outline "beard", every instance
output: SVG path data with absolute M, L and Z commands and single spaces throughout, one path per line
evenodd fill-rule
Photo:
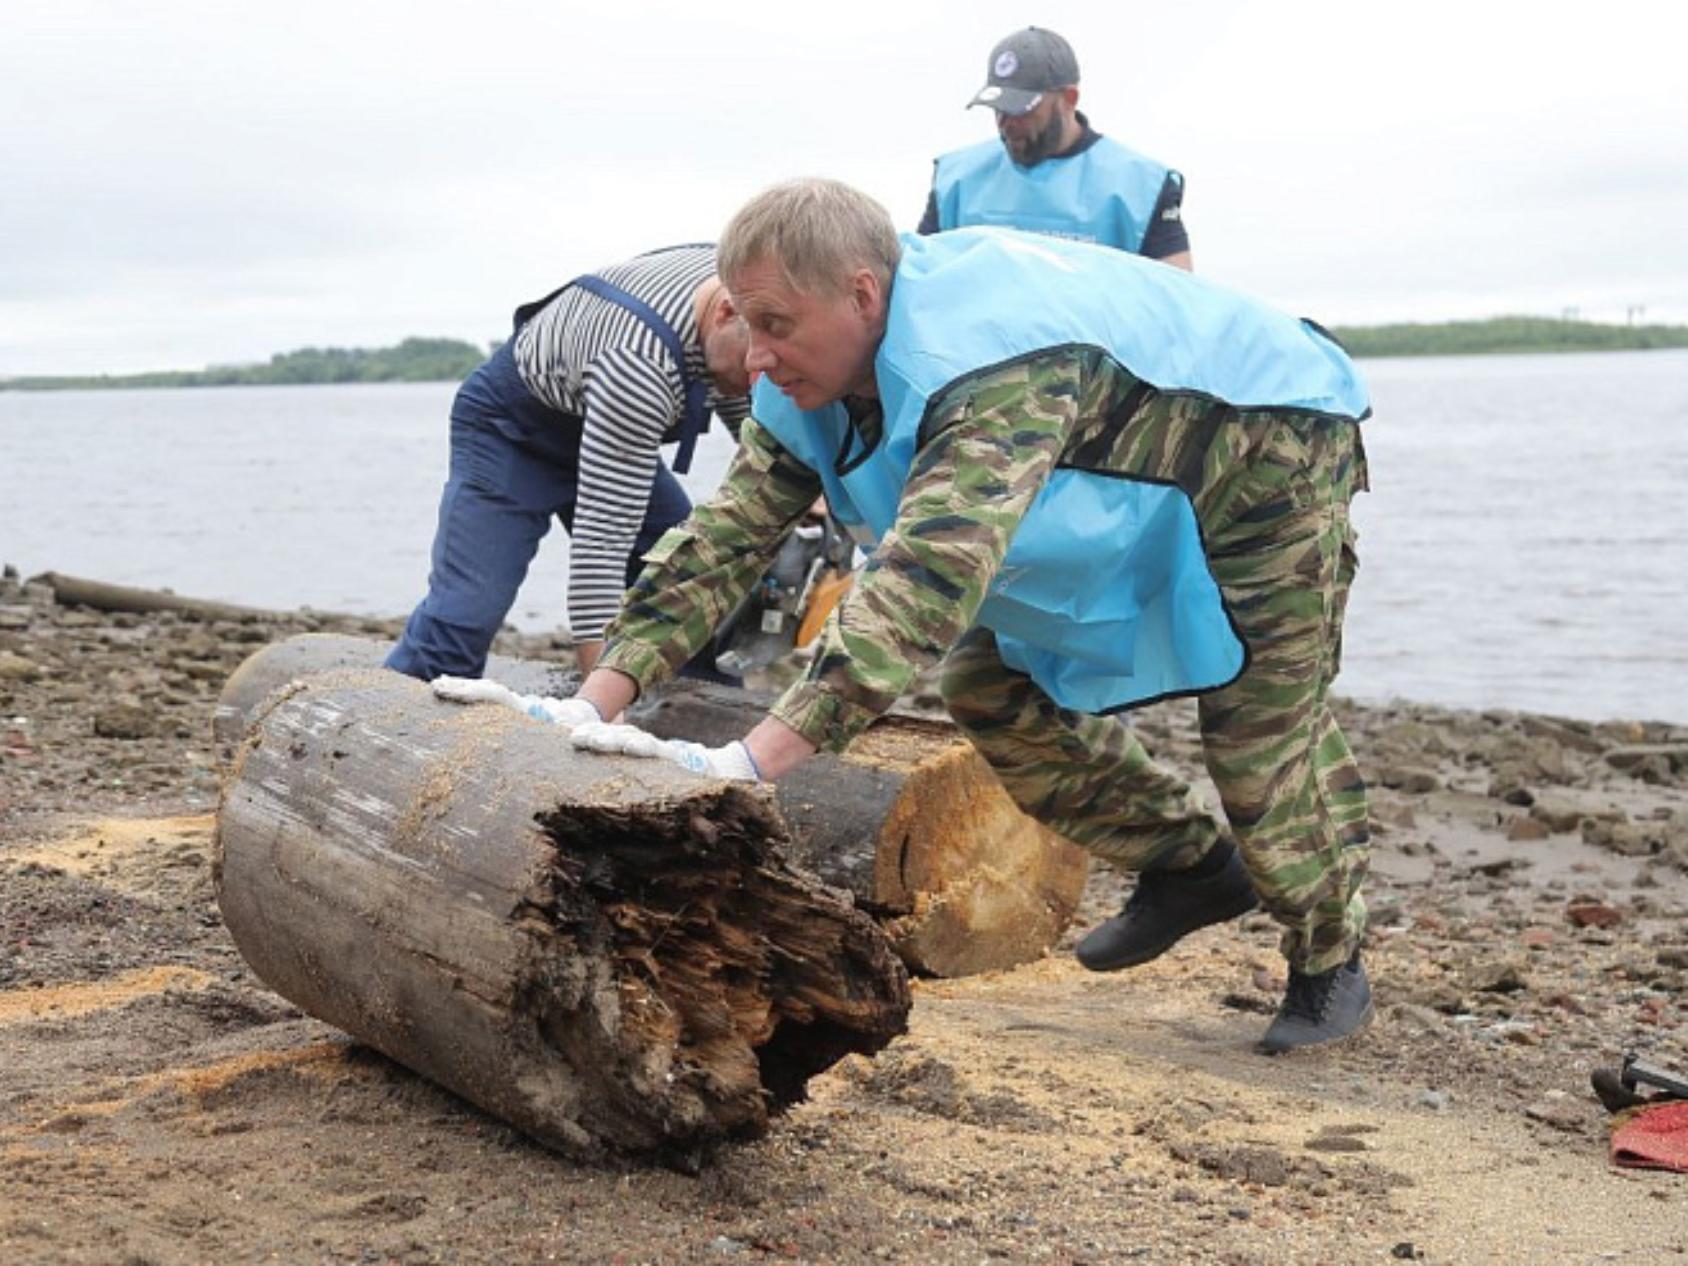
M 1058 112 L 1053 112 L 1045 126 L 1036 132 L 1028 134 L 1018 141 L 1002 136 L 1003 142 L 1014 162 L 1022 166 L 1033 166 L 1058 152 L 1061 140 L 1063 120 Z

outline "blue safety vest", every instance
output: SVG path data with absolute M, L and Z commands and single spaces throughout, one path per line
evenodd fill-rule
M 766 377 L 754 388 L 753 415 L 789 451 L 821 476 L 831 509 L 871 548 L 893 524 L 930 404 L 957 383 L 1016 360 L 1063 348 L 1097 347 L 1139 380 L 1164 392 L 1197 394 L 1243 409 L 1300 410 L 1348 425 L 1370 414 L 1366 392 L 1349 358 L 1323 331 L 1189 273 L 1117 251 L 1005 230 L 973 228 L 926 237 L 905 236 L 874 371 L 884 415 L 882 437 L 867 449 L 840 402 L 803 412 Z M 1025 515 L 976 619 L 997 634 L 1004 662 L 1029 675 L 1063 706 L 1098 714 L 1224 686 L 1242 671 L 1247 659 L 1207 565 L 1192 504 L 1184 491 L 1119 474 L 1057 469 Z
M 1015 164 L 1000 141 L 988 141 L 939 157 L 932 187 L 941 230 L 980 225 L 996 225 L 1103 244 L 1135 253 L 1140 250 L 1170 169 L 1104 136 L 1078 154 L 1047 159 L 1029 168 Z
M 698 436 L 708 427 L 707 395 L 709 383 L 705 378 L 693 376 L 688 368 L 684 345 L 674 328 L 652 307 L 632 294 L 596 275 L 588 274 L 576 278 L 542 298 L 523 305 L 516 310 L 513 321 L 516 331 L 566 289 L 578 287 L 624 308 L 640 320 L 662 344 L 676 365 L 682 382 L 683 406 L 676 438 L 679 445 L 672 466 L 674 473 L 685 474 L 689 471 Z

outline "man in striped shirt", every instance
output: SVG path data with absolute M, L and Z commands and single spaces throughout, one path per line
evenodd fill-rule
M 413 612 L 386 665 L 415 677 L 480 677 L 491 644 L 555 515 L 571 536 L 568 616 L 583 672 L 592 668 L 601 649 L 603 631 L 656 539 L 690 513 L 690 500 L 658 454 L 661 443 L 679 441 L 675 470 L 686 473 L 695 441 L 711 409 L 734 433 L 748 413 L 747 336 L 716 273 L 715 247 L 697 244 L 656 251 L 583 276 L 516 312 L 516 333 L 459 389 L 451 413 L 450 469 L 440 508 L 427 595 Z

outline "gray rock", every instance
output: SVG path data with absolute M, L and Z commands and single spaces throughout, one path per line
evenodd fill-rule
M 1287 1184 L 1293 1171 L 1288 1158 L 1274 1148 L 1261 1145 L 1244 1145 L 1231 1148 L 1218 1148 L 1210 1147 L 1199 1149 L 1196 1159 L 1202 1167 L 1223 1177 L 1237 1181 L 1255 1183 L 1268 1187 L 1279 1187 Z
M 1577 898 L 1568 903 L 1564 911 L 1566 920 L 1575 926 L 1583 928 L 1612 928 L 1624 922 L 1624 916 L 1621 910 L 1604 901 L 1594 898 Z
M 1499 960 L 1474 965 L 1465 972 L 1464 981 L 1465 987 L 1475 992 L 1494 993 L 1510 993 L 1522 991 L 1529 986 L 1521 965 L 1512 960 Z
M 1379 780 L 1383 786 L 1402 791 L 1407 794 L 1424 794 L 1440 789 L 1442 781 L 1436 773 L 1425 768 L 1412 766 L 1386 766 L 1379 772 Z
M 1529 745 L 1529 760 L 1538 778 L 1551 783 L 1564 784 L 1572 775 L 1566 763 L 1564 750 L 1559 744 L 1548 741 L 1534 740 Z
M 1312 1151 L 1353 1153 L 1370 1150 L 1365 1141 L 1354 1133 L 1332 1127 L 1328 1127 L 1304 1143 L 1305 1148 Z
M 1387 804 L 1373 804 L 1373 818 L 1378 822 L 1397 827 L 1410 828 L 1417 826 L 1416 813 L 1410 804 L 1398 801 L 1392 801 Z
M 1534 803 L 1535 795 L 1526 784 L 1526 780 L 1515 773 L 1499 774 L 1491 780 L 1487 794 L 1491 798 L 1522 807 L 1527 807 Z
M 149 737 L 154 733 L 154 719 L 150 711 L 136 704 L 116 703 L 105 706 L 95 714 L 93 725 L 94 732 L 97 736 L 126 740 L 137 740 Z
M 1665 847 L 1667 831 L 1661 823 L 1633 823 L 1625 821 L 1614 822 L 1593 818 L 1585 818 L 1582 823 L 1582 836 L 1586 843 L 1609 850 L 1624 856 L 1643 857 L 1662 851 Z
M 1566 800 L 1551 796 L 1538 798 L 1532 806 L 1530 816 L 1540 821 L 1552 832 L 1567 832 L 1577 829 L 1584 815 L 1581 807 Z
M 1523 714 L 1520 718 L 1521 729 L 1530 736 L 1545 739 L 1571 749 L 1597 755 L 1604 751 L 1607 744 L 1593 734 L 1593 728 L 1588 722 Z
M 1604 761 L 1613 768 L 1647 780 L 1647 772 L 1662 769 L 1666 776 L 1688 770 L 1688 743 L 1640 743 L 1626 745 L 1606 751 Z
M 0 680 L 19 681 L 31 681 L 39 679 L 41 675 L 41 668 L 36 662 L 9 651 L 0 651 Z
M 1417 1003 L 1408 1002 L 1397 1005 L 1394 1010 L 1397 1020 L 1407 1023 L 1424 1032 L 1439 1032 L 1445 1027 L 1445 1020 L 1442 1014 L 1428 1006 Z M 1458 1002 L 1456 998 L 1454 1006 L 1458 1010 Z
M 1462 991 L 1450 983 L 1442 982 L 1424 987 L 1414 992 L 1409 1003 L 1445 1015 L 1456 1016 L 1465 1011 L 1466 1007 Z
M 1378 734 L 1378 742 L 1409 751 L 1421 751 L 1433 756 L 1448 756 L 1454 752 L 1441 728 L 1419 721 L 1408 720 L 1384 727 Z

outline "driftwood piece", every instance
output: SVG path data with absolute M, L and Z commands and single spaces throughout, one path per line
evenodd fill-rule
M 904 968 L 874 921 L 781 860 L 785 828 L 766 790 L 700 779 L 659 762 L 578 755 L 556 731 L 506 709 L 443 704 L 420 683 L 386 671 L 340 669 L 275 692 L 259 709 L 230 772 L 218 816 L 214 879 L 225 923 L 252 969 L 282 996 L 554 1147 L 585 1156 L 627 1151 L 694 1163 L 713 1143 L 762 1133 L 771 1114 L 801 1097 L 806 1080 L 849 1052 L 873 1053 L 904 1028 L 910 999 Z
M 1020 813 L 979 756 L 947 721 L 893 715 L 878 722 L 839 756 L 819 755 L 780 780 L 775 789 L 779 808 L 791 830 L 793 859 L 879 917 L 906 963 L 917 972 L 950 977 L 1006 968 L 1040 957 L 1061 936 L 1079 902 L 1087 872 L 1087 855 Z M 225 761 L 239 743 L 254 710 L 275 688 L 317 671 L 379 665 L 388 646 L 370 639 L 312 633 L 274 644 L 251 657 L 230 677 L 217 706 L 213 731 Z M 743 735 L 766 711 L 771 695 L 698 683 L 673 681 L 631 708 L 629 719 L 664 737 L 684 737 L 715 744 Z M 566 695 L 576 689 L 576 675 L 549 663 L 494 656 L 485 673 L 522 693 Z
M 61 605 L 80 605 L 111 612 L 141 613 L 174 612 L 208 620 L 249 621 L 273 621 L 288 618 L 284 613 L 209 600 L 182 596 L 169 591 L 121 586 L 50 571 L 31 578 L 31 583 L 44 583 L 52 588 L 56 602 Z

